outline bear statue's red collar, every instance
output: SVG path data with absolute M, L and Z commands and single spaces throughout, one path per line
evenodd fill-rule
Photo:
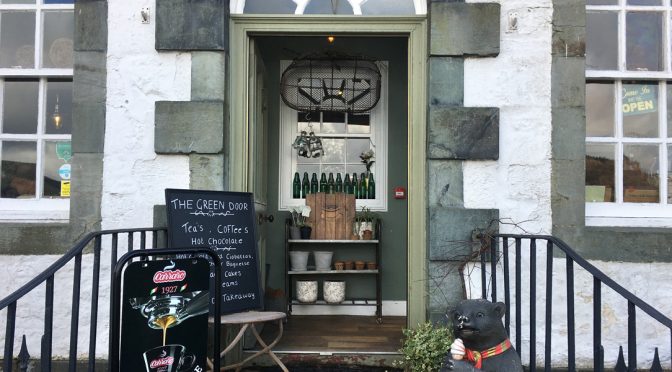
M 510 341 L 507 339 L 501 343 L 488 349 L 481 351 L 476 351 L 468 349 L 465 349 L 466 356 L 468 360 L 474 364 L 476 368 L 481 368 L 483 359 L 501 354 L 507 350 L 512 346 Z

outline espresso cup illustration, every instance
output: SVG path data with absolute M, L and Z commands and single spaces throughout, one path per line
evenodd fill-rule
M 191 354 L 186 354 L 186 347 L 177 343 L 153 348 L 144 352 L 143 355 L 147 372 L 181 372 L 191 370 L 195 363 L 195 356 Z

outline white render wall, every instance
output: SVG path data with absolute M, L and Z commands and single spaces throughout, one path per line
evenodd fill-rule
M 467 59 L 465 63 L 465 106 L 500 107 L 500 159 L 496 161 L 464 161 L 464 200 L 466 208 L 498 208 L 502 221 L 512 223 L 500 225 L 500 233 L 515 233 L 550 234 L 552 230 L 551 209 L 551 72 L 552 0 L 500 0 L 502 14 L 501 25 L 501 53 L 495 58 Z M 649 264 L 606 262 L 591 262 L 620 284 L 668 316 L 672 318 L 672 304 L 669 300 L 669 285 L 672 281 L 672 264 L 657 263 Z M 592 277 L 575 265 L 576 354 L 578 367 L 592 368 L 592 310 L 593 288 Z M 615 364 L 619 344 L 627 348 L 627 302 L 603 285 L 602 336 L 607 366 Z M 554 366 L 565 366 L 567 361 L 566 328 L 565 259 L 554 259 L 553 306 L 553 337 L 552 358 Z M 649 368 L 654 355 L 653 346 L 659 346 L 662 365 L 670 365 L 669 332 L 639 310 L 637 319 L 638 337 L 638 361 L 640 368 Z M 544 343 L 544 297 L 537 297 L 537 364 L 543 363 Z M 539 254 L 537 258 L 537 294 L 545 293 L 545 254 Z M 529 350 L 529 301 L 523 301 L 523 350 Z M 528 267 L 523 274 L 523 298 L 529 298 L 529 259 L 523 254 L 523 267 Z M 507 30 L 510 12 L 518 13 L 518 31 Z M 480 298 L 480 287 L 472 288 L 475 298 Z M 529 362 L 529 356 L 523 353 L 523 363 Z M 472 277 L 479 277 L 479 271 L 472 273 Z M 503 289 L 503 282 L 497 287 Z

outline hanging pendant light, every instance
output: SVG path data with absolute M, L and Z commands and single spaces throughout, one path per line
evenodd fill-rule
M 54 113 L 53 111 L 52 118 L 53 122 L 56 129 L 60 129 L 62 124 L 61 123 L 62 118 L 61 115 L 59 111 L 59 96 L 57 95 L 56 103 L 54 109 Z

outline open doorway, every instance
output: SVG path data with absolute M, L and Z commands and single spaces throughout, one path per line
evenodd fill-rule
M 283 341 L 274 348 L 279 352 L 393 352 L 398 350 L 401 330 L 407 324 L 408 278 L 408 208 L 406 199 L 394 199 L 395 187 L 408 188 L 408 38 L 334 35 L 335 39 L 329 40 L 326 34 L 317 36 L 256 36 L 252 38 L 257 57 L 264 66 L 264 89 L 249 90 L 263 93 L 265 97 L 253 101 L 265 102 L 266 122 L 266 170 L 253 168 L 255 172 L 264 171 L 265 184 L 267 195 L 267 213 L 275 216 L 275 223 L 266 224 L 264 261 L 266 269 L 266 310 L 288 311 L 287 302 L 293 300 L 297 280 L 312 280 L 318 282 L 318 304 L 294 304 Z M 291 184 L 295 173 L 321 176 L 354 174 L 361 174 L 365 167 L 358 155 L 369 150 L 375 153 L 375 165 L 371 168 L 375 177 L 376 191 L 374 199 L 357 199 L 358 209 L 367 205 L 381 219 L 380 262 L 376 262 L 380 276 L 380 295 L 376 295 L 376 285 L 372 277 L 360 273 L 332 275 L 318 274 L 298 277 L 287 276 L 284 219 L 289 217 L 289 207 L 305 201 L 293 198 Z M 356 114 L 329 111 L 307 113 L 289 108 L 280 97 L 280 82 L 282 73 L 292 61 L 305 56 L 326 53 L 374 60 L 380 68 L 382 80 L 380 98 L 371 112 Z M 345 282 L 347 299 L 381 298 L 382 302 L 382 323 L 376 322 L 376 306 L 353 302 L 336 306 L 323 305 L 323 281 L 336 279 Z M 295 137 L 308 127 L 320 138 L 324 148 L 324 155 L 320 159 L 300 157 L 291 146 Z M 324 250 L 333 251 L 332 266 L 335 261 L 372 260 L 362 245 L 304 247 L 309 251 Z M 313 337 L 316 331 L 320 335 L 319 340 Z

